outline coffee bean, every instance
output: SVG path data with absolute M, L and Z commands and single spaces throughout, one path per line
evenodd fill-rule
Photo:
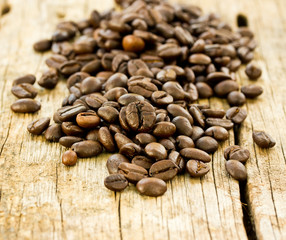
M 186 168 L 189 174 L 193 177 L 201 177 L 208 173 L 210 169 L 208 166 L 208 165 L 201 161 L 195 160 L 189 160 L 186 165 Z
M 96 113 L 90 112 L 82 112 L 78 114 L 77 113 L 76 120 L 77 124 L 81 127 L 86 128 L 93 128 L 97 127 L 100 123 L 100 119 L 97 115 Z
M 108 90 L 104 95 L 104 97 L 108 99 L 110 101 L 118 101 L 121 96 L 128 93 L 128 92 L 125 88 L 121 87 L 115 87 L 115 88 Z M 144 100 L 143 96 L 141 99 L 142 100 Z
M 149 174 L 151 177 L 155 177 L 161 179 L 165 181 L 169 181 L 170 180 L 176 176 L 178 172 L 178 168 L 176 164 L 173 161 L 169 160 L 161 160 L 153 164 L 149 170 Z
M 231 160 L 236 160 L 241 162 L 244 163 L 248 160 L 250 156 L 250 152 L 248 150 L 241 147 L 237 145 L 227 147 L 224 151 L 224 156 L 226 160 L 233 159 Z
M 244 109 L 237 107 L 233 107 L 229 109 L 228 109 L 226 113 L 226 118 L 229 119 L 236 124 L 240 124 L 244 121 L 247 116 L 247 111 Z
M 177 145 L 179 149 L 187 148 L 191 148 L 195 147 L 195 145 L 192 139 L 189 137 L 182 135 L 178 136 L 176 139 Z
M 245 166 L 240 162 L 236 160 L 228 160 L 225 164 L 227 172 L 235 179 L 239 181 L 243 181 L 247 179 L 247 174 Z
M 172 136 L 176 131 L 176 127 L 173 123 L 169 122 L 158 122 L 160 123 L 156 123 L 153 130 L 153 133 L 156 137 L 165 138 Z
M 128 181 L 127 180 L 124 176 L 124 175 L 116 173 L 117 174 L 112 174 L 108 176 L 104 179 L 104 183 L 105 187 L 113 191 L 121 191 L 125 189 L 128 185 Z
M 97 109 L 101 107 L 104 102 L 107 102 L 107 99 L 103 96 L 99 94 L 95 93 L 88 95 L 85 99 L 86 104 L 93 109 Z
M 129 143 L 133 143 L 133 141 L 123 134 L 121 133 L 116 133 L 114 136 L 114 138 L 118 147 L 118 149 L 121 149 L 125 144 Z
M 198 82 L 197 84 L 196 82 L 196 87 L 199 95 L 201 99 L 202 98 L 209 98 L 213 96 L 213 89 L 206 83 L 202 82 Z
M 208 136 L 212 137 L 218 141 L 224 141 L 228 139 L 229 135 L 228 131 L 224 128 L 220 126 L 213 126 L 205 130 L 205 135 Z
M 208 118 L 223 118 L 225 115 L 226 114 L 224 110 L 220 109 L 202 109 L 201 111 L 207 119 Z
M 237 91 L 233 91 L 229 93 L 227 97 L 227 100 L 231 107 L 232 106 L 239 106 L 243 105 L 246 101 L 245 95 L 242 93 Z
M 32 85 L 35 83 L 36 79 L 36 77 L 35 76 L 31 74 L 28 74 L 17 78 L 14 80 L 13 81 L 13 86 L 18 85 L 24 83 L 28 83 Z
M 92 77 L 86 77 L 81 83 L 80 89 L 83 94 L 88 94 L 100 91 L 102 87 L 102 82 L 100 78 Z
M 196 147 L 208 153 L 214 153 L 218 148 L 218 143 L 214 138 L 207 136 L 206 136 L 199 138 L 196 142 Z
M 90 76 L 88 73 L 82 72 L 77 72 L 73 74 L 67 79 L 67 87 L 68 89 L 75 85 L 75 84 L 80 83 L 86 78 Z
M 41 135 L 48 127 L 50 122 L 50 118 L 48 117 L 43 117 L 45 118 L 41 118 L 34 121 L 30 123 L 27 127 L 28 131 L 32 134 L 37 135 Z
M 108 79 L 105 84 L 105 91 L 108 91 L 116 87 L 127 87 L 127 81 L 128 79 L 126 75 L 122 73 L 116 73 L 114 74 L 108 78 Z
M 165 138 L 161 139 L 159 141 L 160 144 L 164 146 L 164 147 L 167 151 L 168 152 L 169 152 L 176 149 L 175 142 L 174 140 L 174 143 L 171 139 Z
M 231 79 L 230 75 L 223 72 L 212 72 L 207 75 L 207 80 L 206 78 L 207 83 L 211 86 L 213 86 L 221 82 L 226 80 L 230 80 Z
M 132 93 L 139 94 L 146 98 L 150 98 L 153 93 L 154 92 L 158 90 L 157 86 L 151 82 L 149 78 L 139 77 L 135 77 L 137 78 L 129 79 L 128 84 L 128 91 Z
M 172 150 L 168 157 L 168 159 L 174 162 L 178 168 L 178 173 L 183 173 L 183 172 L 185 168 L 185 161 L 178 152 L 174 150 L 173 152 Z
M 78 142 L 73 144 L 71 147 L 72 150 L 76 152 L 76 153 L 79 157 L 86 158 L 93 157 L 99 155 L 102 151 L 102 147 L 100 143 L 96 141 L 89 140 L 85 140 L 85 141 Z
M 260 86 L 253 84 L 245 86 L 243 86 L 241 88 L 241 92 L 248 98 L 255 98 L 262 94 L 263 92 L 263 88 Z
M 53 54 L 51 57 L 47 58 L 45 62 L 47 66 L 53 69 L 60 70 L 61 65 L 66 62 L 67 62 L 67 58 L 65 56 L 58 54 Z
M 85 140 L 79 137 L 71 136 L 64 136 L 60 138 L 59 141 L 60 144 L 65 147 L 70 148 L 74 143 L 79 142 Z
M 201 127 L 195 126 L 193 126 L 193 128 L 192 135 L 190 136 L 194 142 L 195 141 L 197 140 L 204 135 L 204 131 Z
M 106 127 L 101 127 L 99 130 L 98 134 L 99 136 L 99 141 L 104 147 L 108 152 L 114 152 L 115 150 L 115 144 L 113 138 L 113 137 L 110 132 L 108 128 Z
M 82 137 L 84 134 L 85 133 L 84 130 L 77 125 L 72 122 L 63 122 L 61 126 L 62 128 L 62 130 L 66 135 L 71 136 L 75 136 Z
M 263 131 L 253 131 L 253 132 L 252 136 L 254 141 L 259 147 L 264 148 L 271 148 L 275 146 L 276 142 L 271 136 Z
M 62 130 L 61 124 L 53 123 L 55 124 L 50 125 L 46 130 L 44 135 L 45 135 L 46 140 L 50 141 L 51 142 L 58 142 L 59 140 L 62 136 L 63 135 Z
M 221 82 L 214 87 L 214 91 L 217 96 L 222 97 L 227 95 L 231 92 L 233 91 L 237 91 L 239 88 L 239 86 L 237 82 L 232 80 L 225 80 Z
M 180 116 L 176 116 L 178 117 L 173 118 L 172 123 L 176 126 L 176 130 L 177 134 L 181 135 L 192 136 L 193 130 L 193 128 L 190 123 L 188 119 L 184 117 Z
M 59 69 L 62 74 L 65 75 L 69 75 L 67 76 L 74 74 L 74 73 L 79 71 L 81 69 L 81 65 L 76 61 L 72 60 L 68 61 L 67 61 L 60 65 Z
M 190 124 L 193 124 L 193 119 L 189 112 L 187 110 L 180 106 L 175 104 L 169 104 L 167 108 L 167 111 L 174 117 L 181 116 L 187 118 L 189 120 Z
M 153 197 L 157 197 L 162 195 L 167 191 L 167 187 L 166 183 L 163 180 L 153 177 L 149 178 L 144 178 L 139 181 L 136 185 L 136 187 L 138 191 L 140 194 Z
M 209 127 L 214 126 L 220 126 L 225 128 L 225 129 L 229 130 L 233 128 L 233 124 L 231 120 L 226 119 L 214 118 L 207 118 L 206 121 L 206 123 Z
M 173 102 L 173 97 L 169 94 L 164 91 L 156 91 L 152 93 L 151 99 L 154 103 L 155 104 L 159 106 L 162 106 L 170 104 Z
M 167 152 L 165 148 L 162 144 L 155 142 L 153 142 L 146 145 L 145 150 L 146 154 L 153 159 L 157 160 L 166 159 L 167 155 Z
M 204 151 L 199 149 L 193 148 L 185 148 L 181 150 L 180 151 L 180 155 L 181 153 L 182 157 L 189 159 L 198 160 L 204 162 L 209 162 L 211 161 L 211 157 Z
M 156 142 L 156 138 L 150 134 L 148 133 L 140 133 L 136 135 L 135 138 L 135 143 L 139 144 L 139 145 L 144 147 L 145 146 L 150 143 L 155 142 Z
M 37 42 L 33 45 L 34 50 L 38 52 L 44 52 L 50 50 L 52 43 L 53 42 L 49 39 L 44 39 L 42 40 L 41 40 Z
M 142 148 L 138 145 L 132 142 L 133 143 L 128 143 L 124 145 L 120 148 L 119 153 L 124 155 L 129 158 L 132 158 L 137 155 L 140 155 L 142 151 Z
M 84 112 L 87 110 L 85 106 L 81 104 L 77 104 L 79 105 L 69 106 L 63 107 L 57 110 L 57 111 L 59 115 L 59 120 L 63 122 L 66 121 L 68 121 L 75 118 L 79 113 Z
M 140 156 L 136 156 L 132 159 L 132 163 L 142 167 L 147 170 L 149 170 L 151 166 L 154 162 L 149 158 L 145 157 L 147 156 L 142 156 L 138 155 Z
M 204 54 L 200 53 L 195 53 L 197 54 L 192 54 L 189 58 L 189 62 L 192 64 L 194 64 L 207 65 L 211 63 L 211 58 L 208 56 Z
M 110 174 L 114 174 L 118 172 L 118 167 L 120 164 L 120 163 L 124 162 L 129 163 L 129 161 L 124 155 L 120 154 L 114 154 L 110 156 L 107 161 L 106 164 L 108 171 Z
M 143 50 L 145 46 L 145 42 L 139 37 L 132 35 L 128 35 L 124 37 L 122 41 L 122 45 L 125 51 L 135 52 L 139 52 Z
M 100 107 L 97 112 L 100 117 L 105 121 L 109 123 L 113 123 L 117 121 L 118 120 L 119 114 L 118 110 L 113 107 L 107 106 L 103 106 L 105 107 Z
M 36 112 L 41 109 L 41 104 L 37 101 L 33 99 L 27 98 L 21 98 L 23 99 L 19 99 L 12 104 L 11 106 L 11 110 L 16 113 L 32 113 Z
M 205 116 L 204 116 L 199 108 L 193 105 L 189 108 L 189 112 L 190 112 L 194 120 L 200 127 L 204 128 L 205 126 Z
M 100 70 L 101 66 L 101 61 L 97 59 L 92 61 L 91 61 L 84 65 L 81 69 L 82 72 L 91 73 L 96 73 Z
M 69 151 L 64 152 L 62 156 L 62 163 L 67 166 L 74 166 L 76 164 L 77 160 L 77 156 L 75 152 L 71 150 L 67 150 Z
M 16 85 L 12 87 L 11 91 L 16 97 L 21 98 L 34 98 L 36 97 L 38 92 L 37 92 L 36 88 L 32 85 L 28 83 L 22 83 L 17 85 Z
M 175 71 L 172 69 L 164 69 L 166 70 L 162 70 L 157 73 L 156 78 L 157 79 L 162 82 L 175 81 L 176 81 L 176 76 L 177 76 Z
M 190 98 L 189 94 L 187 94 L 179 83 L 174 81 L 169 81 L 165 83 L 164 82 L 162 89 L 162 90 L 166 92 L 173 97 L 174 100 L 182 100 Z
M 167 43 L 158 47 L 157 52 L 158 52 L 158 56 L 163 58 L 166 59 L 174 58 L 178 57 L 181 53 L 181 48 L 176 44 L 171 43 Z
M 123 94 L 123 95 L 119 97 L 118 102 L 119 103 L 124 106 L 126 106 L 131 103 L 133 102 L 140 101 L 144 101 L 145 98 L 142 96 L 138 94 L 130 93 L 126 93 L 128 94 Z
M 258 79 L 261 75 L 262 73 L 261 69 L 254 65 L 255 64 L 250 63 L 248 64 L 247 65 L 245 71 L 246 75 L 251 79 L 254 80 Z
M 119 169 L 118 173 L 123 174 L 126 179 L 130 182 L 135 184 L 142 179 L 148 176 L 148 174 L 147 170 L 142 167 L 139 166 L 131 163 L 122 162 L 121 164 L 120 162 L 118 169 Z

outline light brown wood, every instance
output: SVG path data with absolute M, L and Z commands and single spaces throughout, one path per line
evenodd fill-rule
M 90 11 L 95 8 L 102 10 L 112 6 L 112 0 L 98 1 L 88 0 L 82 1 L 12 0 L 10 13 L 0 19 L 0 110 L 0 239 L 149 239 L 247 239 L 243 218 L 239 186 L 238 182 L 229 177 L 224 168 L 223 148 L 234 143 L 234 134 L 231 130 L 230 139 L 220 146 L 218 151 L 214 154 L 210 173 L 201 179 L 193 179 L 186 175 L 177 177 L 168 184 L 168 190 L 164 196 L 157 198 L 140 196 L 131 185 L 122 193 L 114 193 L 103 187 L 103 179 L 108 174 L 105 165 L 108 154 L 103 154 L 95 158 L 80 160 L 75 167 L 67 168 L 61 164 L 60 156 L 64 150 L 59 144 L 45 142 L 43 137 L 32 137 L 25 129 L 29 122 L 41 116 L 50 116 L 60 105 L 67 91 L 63 80 L 53 91 L 44 90 L 37 86 L 42 107 L 40 113 L 20 115 L 12 113 L 9 105 L 16 99 L 10 92 L 13 79 L 26 73 L 33 73 L 39 78 L 45 67 L 44 60 L 49 54 L 35 54 L 31 45 L 37 40 L 50 36 L 57 22 L 64 20 L 75 20 L 87 17 Z M 286 239 L 286 206 L 285 149 L 286 137 L 285 124 L 286 88 L 285 84 L 286 70 L 285 49 L 286 4 L 283 0 L 243 1 L 228 0 L 222 1 L 203 0 L 198 2 L 193 0 L 188 2 L 201 5 L 205 12 L 218 11 L 229 24 L 235 27 L 235 15 L 240 11 L 248 15 L 251 29 L 254 30 L 259 46 L 256 52 L 256 61 L 263 70 L 263 76 L 256 82 L 264 88 L 264 94 L 256 100 L 247 101 L 246 107 L 250 115 L 242 126 L 239 136 L 240 144 L 251 150 L 251 159 L 247 164 L 248 178 L 246 191 L 249 209 L 255 228 L 257 239 Z M 252 129 L 268 131 L 278 141 L 274 149 L 262 150 L 252 143 Z M 214 108 L 228 108 L 227 101 L 213 98 L 209 101 L 205 100 L 200 102 L 209 103 Z M 241 84 L 250 83 L 242 68 L 237 75 Z

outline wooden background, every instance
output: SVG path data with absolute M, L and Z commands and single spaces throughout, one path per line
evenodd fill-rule
M 191 179 L 188 175 L 177 177 L 168 184 L 168 190 L 164 196 L 157 198 L 142 197 L 131 186 L 122 193 L 115 194 L 104 187 L 103 180 L 107 173 L 105 165 L 108 154 L 102 155 L 96 158 L 80 160 L 75 167 L 68 168 L 61 164 L 60 156 L 64 150 L 59 144 L 46 143 L 42 137 L 32 137 L 26 130 L 27 124 L 38 117 L 49 116 L 60 106 L 62 100 L 67 93 L 64 82 L 60 82 L 54 91 L 42 90 L 38 85 L 39 93 L 37 98 L 42 104 L 42 109 L 36 114 L 15 114 L 10 111 L 10 104 L 16 99 L 10 92 L 13 79 L 26 73 L 34 73 L 38 79 L 45 68 L 44 60 L 49 54 L 37 54 L 33 52 L 32 45 L 35 41 L 51 35 L 56 23 L 64 19 L 78 20 L 89 15 L 90 11 L 95 8 L 102 10 L 112 6 L 112 0 L 68 0 L 64 1 L 42 0 L 11 0 L 11 11 L 0 18 L 0 183 L 0 239 L 121 239 L 125 240 L 158 239 L 254 239 L 286 239 L 286 161 L 285 154 L 286 132 L 285 128 L 286 110 L 286 1 L 282 0 L 216 0 L 184 1 L 200 5 L 205 12 L 218 11 L 226 21 L 235 27 L 235 16 L 239 11 L 248 15 L 250 27 L 255 33 L 259 45 L 254 58 L 263 71 L 263 76 L 256 82 L 264 88 L 264 94 L 256 100 L 248 101 L 244 107 L 248 110 L 249 115 L 237 135 L 238 143 L 250 150 L 251 157 L 246 166 L 249 177 L 246 185 L 239 186 L 238 182 L 229 177 L 224 168 L 223 148 L 234 143 L 234 133 L 231 132 L 229 140 L 225 142 L 213 156 L 210 173 L 201 179 Z M 253 129 L 264 130 L 272 135 L 277 142 L 275 149 L 263 150 L 254 145 L 251 137 Z M 227 102 L 212 98 L 209 102 L 213 108 L 228 108 Z M 237 74 L 240 84 L 250 84 L 242 68 Z

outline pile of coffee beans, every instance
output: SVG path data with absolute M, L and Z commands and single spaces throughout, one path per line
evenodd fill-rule
M 201 9 L 195 6 L 176 5 L 154 0 L 122 1 L 123 11 L 112 10 L 102 13 L 93 10 L 89 18 L 78 22 L 68 21 L 59 23 L 51 39 L 44 39 L 34 44 L 35 51 L 41 52 L 52 50 L 52 55 L 45 61 L 49 68 L 37 82 L 42 88 L 53 89 L 61 77 L 66 78 L 69 95 L 65 97 L 60 108 L 54 114 L 51 126 L 49 117 L 37 119 L 28 125 L 28 132 L 37 135 L 43 134 L 49 142 L 57 142 L 69 149 L 62 155 L 62 163 L 68 166 L 76 165 L 77 158 L 95 157 L 104 151 L 114 153 L 107 161 L 107 169 L 110 174 L 104 181 L 106 188 L 115 191 L 120 191 L 126 188 L 129 183 L 136 184 L 137 190 L 142 194 L 150 196 L 159 196 L 165 193 L 167 189 L 166 181 L 173 179 L 177 174 L 189 173 L 191 177 L 201 177 L 209 172 L 210 155 L 218 149 L 219 143 L 228 139 L 230 129 L 241 124 L 247 116 L 247 111 L 241 107 L 248 98 L 257 98 L 263 91 L 261 87 L 253 84 L 240 88 L 235 78 L 235 73 L 242 64 L 247 64 L 245 73 L 253 81 L 261 76 L 261 70 L 251 62 L 256 44 L 253 34 L 247 27 L 240 27 L 235 31 L 216 14 L 203 15 Z M 14 80 L 12 92 L 18 99 L 10 108 L 15 112 L 27 113 L 39 111 L 41 105 L 35 99 L 37 92 L 33 85 L 36 79 L 31 74 Z M 226 168 L 230 175 L 238 180 L 245 180 L 247 176 L 244 164 L 249 157 L 249 151 L 238 146 L 231 146 L 225 150 Z M 213 96 L 226 98 L 231 107 L 226 112 L 222 109 L 211 109 L 208 105 L 197 104 L 198 98 L 209 98 Z M 275 143 L 270 136 L 264 133 L 255 132 L 253 136 L 255 142 L 262 147 L 273 147 Z

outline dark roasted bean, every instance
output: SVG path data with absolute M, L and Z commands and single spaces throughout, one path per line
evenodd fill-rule
M 135 136 L 135 141 L 134 139 L 135 143 L 136 143 L 142 146 L 143 147 L 152 142 L 156 142 L 156 138 L 150 134 L 148 133 L 140 133 Z
M 128 94 L 123 94 L 123 95 L 119 97 L 118 102 L 122 105 L 126 106 L 127 105 L 130 103 L 138 101 L 143 101 L 144 99 L 144 97 L 138 94 L 130 93 L 126 93 Z
M 191 114 L 194 120 L 200 127 L 204 128 L 205 126 L 205 117 L 202 113 L 201 111 L 197 106 L 193 105 L 189 108 L 189 111 Z
M 131 163 L 122 162 L 121 164 L 120 162 L 118 169 L 119 169 L 118 173 L 123 174 L 126 179 L 128 179 L 128 181 L 135 184 L 142 179 L 146 177 L 147 177 L 148 173 L 147 170 L 142 167 L 139 166 Z
M 176 126 L 176 130 L 177 134 L 181 135 L 192 136 L 193 131 L 193 127 L 192 126 L 187 118 L 180 116 L 176 116 L 178 117 L 173 118 L 172 123 Z
M 185 158 L 190 159 L 197 160 L 205 162 L 209 162 L 211 161 L 211 157 L 204 151 L 199 149 L 193 148 L 185 148 L 181 150 L 180 149 L 180 154 Z
M 262 94 L 263 92 L 263 88 L 260 86 L 253 84 L 245 86 L 243 86 L 241 88 L 241 92 L 248 98 L 255 98 Z
M 195 160 L 189 160 L 186 165 L 186 168 L 189 174 L 193 177 L 201 177 L 208 173 L 210 169 L 208 166 L 208 165 L 201 161 Z
M 179 149 L 187 148 L 191 148 L 195 147 L 195 145 L 193 141 L 190 137 L 182 135 L 178 136 L 176 139 L 177 145 Z
M 119 150 L 120 149 L 126 144 L 129 143 L 133 143 L 133 141 L 123 134 L 121 133 L 116 133 L 114 137 L 117 145 Z
M 245 166 L 240 162 L 236 160 L 227 160 L 225 164 L 227 172 L 235 179 L 239 181 L 243 181 L 247 179 L 247 174 Z
M 47 140 L 51 142 L 58 142 L 60 138 L 61 138 L 63 134 L 62 131 L 61 124 L 58 124 L 56 123 L 51 125 L 46 129 L 45 134 L 46 141 Z
M 190 124 L 193 124 L 193 119 L 189 112 L 187 110 L 180 106 L 175 104 L 170 104 L 169 106 L 168 104 L 167 111 L 174 117 L 181 116 L 187 118 L 189 120 Z
M 178 168 L 178 173 L 182 173 L 184 171 L 185 167 L 185 161 L 177 151 L 173 151 L 169 154 L 168 158 L 170 158 L 168 159 L 174 162 Z
M 162 138 L 164 139 L 160 139 L 159 142 L 160 144 L 164 146 L 164 147 L 167 151 L 168 152 L 169 152 L 176 149 L 176 147 L 172 140 L 171 140 L 167 138 Z
M 60 138 L 59 141 L 59 142 L 62 146 L 70 148 L 74 143 L 79 142 L 85 140 L 79 137 L 73 136 L 64 136 Z
M 246 67 L 245 72 L 250 79 L 254 80 L 258 79 L 261 75 L 262 73 L 261 69 L 254 65 L 255 64 L 249 63 Z
M 207 129 L 206 128 L 205 135 L 208 136 L 212 137 L 218 141 L 223 141 L 227 139 L 228 139 L 229 135 L 228 131 L 224 128 L 220 126 L 213 126 L 211 127 Z
M 28 83 L 22 83 L 17 85 L 16 85 L 12 87 L 11 91 L 16 97 L 21 98 L 34 98 L 36 97 L 38 92 L 37 92 L 36 88 L 32 85 Z
M 124 176 L 123 174 L 116 173 L 108 176 L 104 179 L 104 183 L 105 187 L 113 191 L 121 191 L 125 189 L 128 185 L 128 181 Z
M 199 138 L 196 142 L 196 147 L 208 153 L 214 153 L 218 148 L 218 143 L 214 138 L 207 136 L 206 136 Z
M 156 123 L 153 130 L 153 133 L 156 137 L 165 138 L 172 136 L 176 131 L 176 127 L 173 123 L 169 122 L 158 122 L 160 123 Z
M 237 145 L 227 147 L 224 151 L 224 156 L 226 160 L 233 159 L 231 160 L 236 160 L 241 162 L 244 163 L 248 160 L 250 156 L 250 152 L 248 150 L 241 147 Z
M 101 127 L 99 130 L 98 134 L 99 138 L 99 141 L 104 147 L 108 152 L 114 152 L 116 148 L 115 145 L 113 137 L 110 132 L 108 128 L 106 127 Z
M 102 147 L 100 143 L 96 141 L 89 140 L 85 140 L 85 141 L 78 142 L 73 144 L 71 147 L 72 150 L 76 152 L 79 157 L 86 158 L 93 157 L 99 155 L 102 151 Z
M 76 120 L 77 124 L 81 127 L 86 128 L 93 128 L 97 127 L 100 123 L 100 119 L 97 115 L 96 113 L 90 112 L 82 112 L 78 114 L 77 113 Z
M 231 107 L 232 106 L 239 106 L 243 105 L 246 101 L 245 95 L 242 93 L 238 91 L 233 91 L 229 93 L 227 97 L 227 100 Z
M 87 77 L 81 82 L 80 89 L 83 94 L 88 94 L 100 91 L 102 87 L 102 80 L 100 78 L 92 77 Z
M 227 95 L 231 92 L 233 91 L 237 91 L 239 88 L 239 86 L 237 82 L 232 80 L 226 80 L 221 82 L 215 86 L 214 91 L 217 96 L 222 97 Z
M 74 151 L 70 150 L 69 150 L 65 152 L 64 152 L 62 156 L 62 163 L 67 166 L 74 166 L 76 164 L 77 160 L 77 155 Z
M 225 115 L 225 111 L 222 109 L 203 109 L 201 110 L 203 114 L 204 114 L 206 118 L 223 118 Z
M 146 154 L 153 159 L 157 160 L 166 159 L 167 155 L 167 152 L 165 148 L 162 144 L 155 142 L 153 142 L 146 145 L 145 150 Z
M 45 118 L 41 118 L 34 121 L 30 123 L 27 127 L 28 131 L 32 134 L 37 135 L 41 135 L 48 127 L 50 122 L 50 118 L 48 117 L 43 117 Z
M 173 102 L 173 97 L 169 94 L 164 91 L 154 91 L 152 94 L 151 99 L 154 103 L 156 105 L 162 106 L 170 104 Z
M 49 39 L 44 39 L 39 41 L 35 43 L 34 43 L 33 47 L 35 51 L 40 52 L 44 52 L 50 50 L 50 49 L 52 45 L 52 41 Z
M 87 110 L 85 106 L 81 104 L 76 105 L 63 107 L 59 109 L 58 110 L 59 116 L 59 120 L 63 122 L 66 121 L 68 121 L 75 118 L 77 115 L 78 114 Z
M 74 123 L 72 122 L 63 122 L 61 126 L 62 126 L 62 130 L 66 135 L 71 136 L 75 136 L 82 137 L 84 134 L 84 130 Z
M 178 168 L 176 164 L 173 161 L 169 160 L 162 160 L 157 162 L 156 162 L 151 166 L 149 170 L 149 174 L 151 177 L 155 177 L 161 179 L 165 181 L 169 181 L 170 180 L 176 176 L 178 172 Z
M 136 187 L 139 193 L 143 195 L 154 197 L 157 197 L 162 195 L 167 191 L 167 187 L 166 183 L 162 180 L 157 178 L 151 177 L 153 178 L 144 178 L 139 181 L 136 185 Z
M 139 156 L 135 156 L 132 160 L 132 163 L 142 167 L 147 170 L 149 170 L 151 166 L 154 162 L 155 161 L 153 161 L 149 158 L 145 156 L 143 156 L 137 155 Z
M 240 124 L 244 121 L 247 116 L 247 111 L 244 109 L 237 107 L 233 107 L 229 109 L 228 109 L 226 113 L 226 118 L 231 120 L 232 122 L 236 124 Z
M 209 98 L 213 96 L 213 89 L 206 83 L 202 82 L 198 82 L 197 84 L 196 82 L 196 87 L 198 91 L 199 96 L 202 98 Z
M 28 83 L 32 85 L 35 83 L 36 79 L 36 77 L 35 76 L 31 74 L 28 74 L 17 78 L 14 80 L 13 81 L 13 86 L 24 83 Z
M 114 174 L 118 172 L 118 167 L 120 164 L 120 163 L 124 162 L 129 163 L 129 161 L 124 155 L 120 154 L 114 154 L 110 156 L 107 161 L 106 164 L 108 171 L 110 174 Z
M 233 124 L 231 120 L 218 118 L 207 118 L 206 120 L 206 124 L 211 127 L 212 126 L 220 126 L 225 128 L 225 129 L 229 130 L 233 128 Z
M 12 104 L 10 109 L 16 113 L 33 113 L 38 111 L 39 109 L 40 111 L 41 106 L 40 102 L 37 101 L 33 99 L 27 98 L 21 98 L 23 99 L 19 99 Z
M 140 155 L 142 151 L 142 148 L 138 145 L 132 142 L 133 143 L 129 143 L 125 144 L 120 148 L 119 153 L 124 155 L 129 158 L 132 158 L 137 155 Z
M 252 136 L 254 141 L 259 147 L 264 148 L 271 148 L 275 146 L 276 142 L 270 135 L 262 131 L 253 131 L 253 132 Z
M 104 102 L 107 102 L 107 99 L 103 96 L 97 93 L 93 93 L 93 94 L 88 95 L 85 99 L 86 104 L 93 109 L 97 109 L 101 107 Z
M 116 87 L 127 87 L 127 81 L 128 79 L 126 75 L 122 73 L 116 73 L 112 75 L 108 78 L 108 79 L 105 84 L 105 91 L 108 91 Z

